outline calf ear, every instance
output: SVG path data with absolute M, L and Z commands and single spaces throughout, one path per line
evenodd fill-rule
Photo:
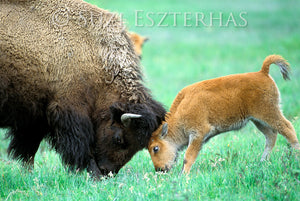
M 143 43 L 147 42 L 149 39 L 148 37 L 144 37 L 143 39 Z
M 168 124 L 166 123 L 164 123 L 162 127 L 161 138 L 163 138 L 167 135 L 168 131 Z

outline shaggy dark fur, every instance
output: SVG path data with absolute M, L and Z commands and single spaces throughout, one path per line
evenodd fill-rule
M 123 28 L 119 18 L 106 11 L 79 0 L 30 0 L 26 1 L 16 0 L 9 0 L 0 2 L 0 127 L 9 128 L 7 137 L 11 139 L 8 152 L 13 158 L 20 160 L 33 167 L 35 154 L 42 140 L 46 139 L 60 155 L 63 162 L 72 169 L 86 169 L 97 176 L 111 172 L 117 173 L 124 164 L 129 161 L 136 152 L 146 147 L 151 134 L 162 121 L 165 115 L 165 111 L 161 104 L 153 100 L 147 88 L 143 86 L 142 75 L 138 58 L 133 49 L 132 43 L 128 37 L 127 31 Z M 122 125 L 121 116 L 125 113 L 132 113 L 141 115 L 141 117 L 130 121 L 129 125 Z
M 121 115 L 125 113 L 130 113 L 139 114 L 143 117 L 135 119 L 132 119 L 129 127 L 124 131 L 128 132 L 132 132 L 136 141 L 135 145 L 139 144 L 139 148 L 146 147 L 150 137 L 152 133 L 150 131 L 155 129 L 159 126 L 157 123 L 162 121 L 163 119 L 161 115 L 165 114 L 165 110 L 161 108 L 161 105 L 154 101 L 152 101 L 147 104 L 132 104 L 114 103 L 110 108 L 112 115 L 113 124 L 122 125 L 121 119 Z M 123 133 L 117 137 L 121 137 L 121 141 L 124 142 L 123 138 L 127 136 L 127 135 Z
M 98 153 L 98 156 L 107 155 L 107 158 L 102 157 L 97 159 L 95 160 L 106 165 L 99 165 L 100 170 L 104 173 L 108 173 L 110 169 L 114 169 L 116 174 L 122 166 L 129 161 L 136 152 L 146 147 L 153 131 L 159 126 L 159 122 L 162 122 L 163 118 L 162 114 L 165 114 L 165 110 L 160 104 L 155 101 L 149 101 L 149 104 L 138 104 L 122 103 L 118 102 L 113 104 L 110 108 L 111 120 L 106 119 L 98 120 L 99 124 L 97 131 L 97 136 L 101 136 L 101 142 L 96 144 L 96 153 Z M 128 127 L 124 127 L 120 119 L 124 113 L 131 113 L 140 114 L 143 116 L 137 119 L 133 119 Z M 116 150 L 112 153 L 110 149 Z M 115 163 L 111 163 L 110 161 L 117 161 Z M 107 117 L 107 114 L 102 117 Z

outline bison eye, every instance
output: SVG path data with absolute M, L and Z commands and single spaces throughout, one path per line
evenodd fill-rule
M 156 145 L 153 149 L 153 152 L 156 153 L 159 151 L 159 147 L 157 146 Z

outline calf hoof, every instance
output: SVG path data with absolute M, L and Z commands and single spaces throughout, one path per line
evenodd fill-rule
M 185 159 L 184 161 L 183 164 L 184 162 L 182 169 L 180 173 L 180 175 L 184 175 L 182 174 L 187 175 L 190 173 L 190 169 L 187 165 L 186 166 L 187 162 Z

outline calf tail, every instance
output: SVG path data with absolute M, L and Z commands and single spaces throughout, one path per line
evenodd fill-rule
M 290 79 L 289 75 L 290 69 L 289 64 L 282 56 L 278 55 L 270 55 L 265 58 L 265 59 L 262 66 L 261 71 L 262 72 L 267 75 L 268 73 L 269 75 L 269 68 L 271 64 L 276 64 L 280 69 L 282 75 L 285 80 L 289 80 Z

